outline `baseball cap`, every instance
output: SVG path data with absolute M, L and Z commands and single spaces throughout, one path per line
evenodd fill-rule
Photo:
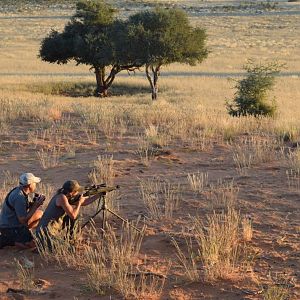
M 64 191 L 71 192 L 79 192 L 83 191 L 84 188 L 79 185 L 78 181 L 74 180 L 69 180 L 65 182 L 62 187 Z
M 35 174 L 29 173 L 24 173 L 20 176 L 19 181 L 21 185 L 28 185 L 32 183 L 39 183 L 41 180 L 42 179 L 33 175 Z

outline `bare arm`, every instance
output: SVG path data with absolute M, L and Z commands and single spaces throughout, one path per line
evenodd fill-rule
M 82 196 L 79 200 L 74 206 L 70 205 L 66 196 L 64 195 L 63 195 L 58 199 L 57 200 L 57 205 L 62 207 L 68 216 L 72 219 L 76 219 L 79 213 L 80 208 L 85 199 Z
M 23 216 L 17 216 L 20 223 L 24 225 L 29 225 L 29 221 L 38 209 L 43 203 L 45 199 L 44 197 L 39 198 L 41 199 L 36 200 L 29 210 L 28 209 L 27 215 L 22 217 Z

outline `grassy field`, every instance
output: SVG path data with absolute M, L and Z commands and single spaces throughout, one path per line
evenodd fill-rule
M 114 218 L 108 218 L 109 227 L 105 239 L 101 238 L 100 224 L 102 218 L 96 217 L 95 230 L 90 226 L 80 232 L 75 252 L 67 246 L 63 237 L 59 236 L 53 253 L 42 252 L 40 257 L 27 251 L 20 252 L 14 248 L 1 250 L 0 275 L 0 297 L 6 297 L 7 288 L 21 288 L 28 299 L 62 298 L 71 299 L 292 299 L 300 299 L 299 269 L 300 233 L 299 195 L 300 191 L 300 102 L 299 76 L 300 72 L 300 14 L 267 14 L 263 13 L 240 15 L 227 14 L 214 16 L 199 13 L 197 2 L 169 1 L 185 6 L 193 23 L 207 29 L 210 53 L 206 61 L 195 67 L 175 64 L 162 68 L 159 84 L 160 92 L 158 101 L 152 103 L 150 92 L 143 70 L 134 75 L 120 74 L 111 90 L 111 97 L 99 99 L 92 96 L 95 83 L 94 74 L 86 67 L 73 64 L 58 66 L 41 62 L 37 56 L 41 39 L 53 28 L 61 30 L 74 10 L 65 4 L 60 9 L 55 6 L 35 8 L 29 5 L 15 10 L 10 14 L 2 10 L 0 14 L 0 174 L 0 194 L 2 200 L 10 188 L 17 184 L 19 173 L 32 172 L 41 177 L 43 184 L 38 188 L 50 199 L 54 192 L 66 179 L 77 179 L 82 184 L 108 182 L 121 185 L 120 191 L 109 194 L 109 204 L 141 229 L 139 233 Z M 242 68 L 249 58 L 257 62 L 276 60 L 286 65 L 270 96 L 276 98 L 278 108 L 275 118 L 231 118 L 226 111 L 225 101 L 234 98 L 234 79 L 241 78 Z M 148 1 L 126 1 L 129 10 L 121 10 L 124 14 L 144 8 Z M 291 4 L 282 1 L 273 12 L 298 8 L 297 3 Z M 212 8 L 218 5 L 238 5 L 238 1 L 228 2 L 209 1 L 202 4 Z M 95 206 L 83 209 L 82 217 L 85 219 L 94 212 Z

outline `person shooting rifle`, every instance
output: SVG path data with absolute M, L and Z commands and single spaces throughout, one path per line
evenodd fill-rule
M 78 216 L 81 206 L 85 206 L 89 205 L 107 193 L 105 192 L 111 191 L 116 188 L 112 187 L 106 187 L 106 185 L 95 185 L 82 188 L 76 180 L 67 180 L 51 199 L 36 229 L 36 235 L 42 244 L 46 242 L 50 248 L 51 246 L 51 226 L 56 223 L 57 225 L 61 219 L 62 221 L 61 227 L 67 229 L 72 236 L 76 220 Z

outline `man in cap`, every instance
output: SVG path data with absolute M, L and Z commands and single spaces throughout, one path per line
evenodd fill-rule
M 31 229 L 36 227 L 43 214 L 43 212 L 39 209 L 45 200 L 45 196 L 36 194 L 33 202 L 31 205 L 28 198 L 30 193 L 34 193 L 36 186 L 41 180 L 40 178 L 35 176 L 31 173 L 23 173 L 19 179 L 19 185 L 10 191 L 7 195 L 3 203 L 2 210 L 0 216 L 0 248 L 9 245 L 13 246 L 14 245 L 23 248 L 29 248 L 34 247 L 33 237 L 30 230 Z

